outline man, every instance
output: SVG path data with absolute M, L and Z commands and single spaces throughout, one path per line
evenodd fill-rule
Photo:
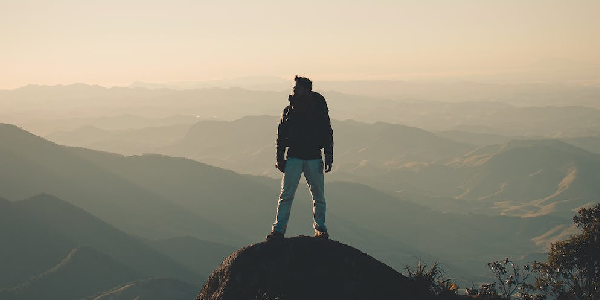
M 283 173 L 281 188 L 277 209 L 276 219 L 271 232 L 267 236 L 267 240 L 283 238 L 286 231 L 293 199 L 302 173 L 304 173 L 313 201 L 313 226 L 315 230 L 315 237 L 327 239 L 329 237 L 325 223 L 326 204 L 324 194 L 324 173 L 331 171 L 333 160 L 333 132 L 331 127 L 327 104 L 323 96 L 316 92 L 312 92 L 312 82 L 307 78 L 296 76 L 293 94 L 288 97 L 290 104 L 283 111 L 278 127 L 276 145 L 277 153 L 275 166 Z M 323 163 L 321 149 L 324 149 L 325 163 Z M 287 159 L 284 157 L 287 148 Z

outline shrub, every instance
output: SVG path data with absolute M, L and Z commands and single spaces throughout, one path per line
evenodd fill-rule
M 559 299 L 595 300 L 600 299 L 600 203 L 593 207 L 580 209 L 573 220 L 577 227 L 581 229 L 581 233 L 573 236 L 566 240 L 553 243 L 548 256 L 548 261 L 535 264 L 535 269 L 538 274 L 536 282 L 538 287 L 554 295 Z
M 416 285 L 420 286 L 430 291 L 436 295 L 449 294 L 456 294 L 458 287 L 451 279 L 445 278 L 445 271 L 442 269 L 437 261 L 430 267 L 425 263 L 419 260 L 415 269 L 407 265 L 405 267 L 408 273 L 407 277 L 414 281 Z
M 540 295 L 534 295 L 534 286 L 527 281 L 532 272 L 532 268 L 530 264 L 526 264 L 522 266 L 507 258 L 504 260 L 491 262 L 487 264 L 494 275 L 497 285 L 494 289 L 497 290 L 498 294 L 505 299 L 511 299 L 513 298 L 527 300 L 539 298 Z

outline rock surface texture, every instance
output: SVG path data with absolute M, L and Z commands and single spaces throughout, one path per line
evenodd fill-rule
M 433 299 L 428 291 L 419 290 L 412 285 L 412 281 L 385 264 L 354 248 L 336 241 L 300 236 L 280 240 L 257 243 L 241 249 L 227 257 L 219 267 L 212 273 L 199 294 L 196 300 L 232 300 L 255 299 L 265 300 L 277 299 L 281 300 L 300 299 Z

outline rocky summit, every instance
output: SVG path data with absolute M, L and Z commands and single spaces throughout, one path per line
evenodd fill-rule
M 196 300 L 232 300 L 255 299 L 265 300 L 322 299 L 428 299 L 433 298 L 428 291 L 417 288 L 411 280 L 374 258 L 352 247 L 336 241 L 302 236 L 253 244 L 241 249 L 232 254 L 212 273 L 199 294 Z

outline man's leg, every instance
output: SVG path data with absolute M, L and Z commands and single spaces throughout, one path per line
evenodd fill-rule
M 327 232 L 327 228 L 325 224 L 326 203 L 324 193 L 324 182 L 323 163 L 321 159 L 317 159 L 315 160 L 309 160 L 305 161 L 304 167 L 303 171 L 313 200 L 313 225 L 314 229 L 323 232 Z
M 278 202 L 276 218 L 274 225 L 273 223 L 272 231 L 276 231 L 285 234 L 290 215 L 291 208 L 295 193 L 298 186 L 302 171 L 302 160 L 295 158 L 289 158 L 286 163 L 286 164 L 281 184 L 281 191 Z

